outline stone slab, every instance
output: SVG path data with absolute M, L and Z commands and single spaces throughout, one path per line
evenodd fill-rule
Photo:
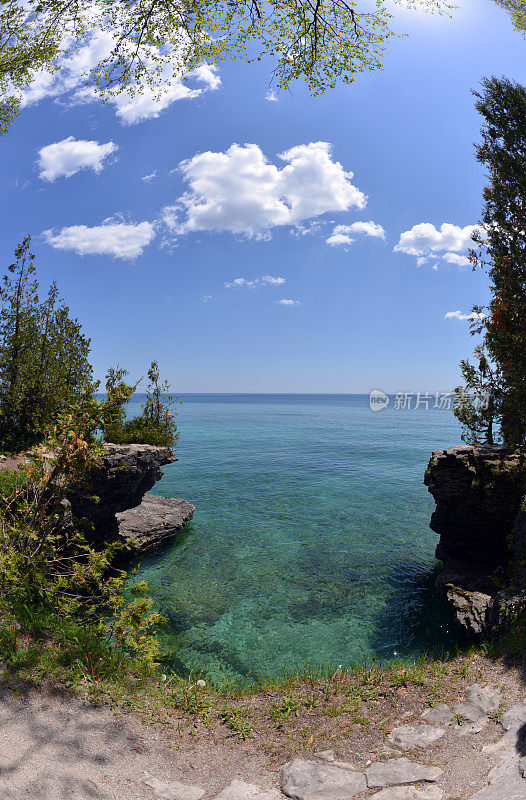
M 445 734 L 445 729 L 423 724 L 415 726 L 406 725 L 393 729 L 387 737 L 389 742 L 404 750 L 412 749 L 416 747 L 425 748 L 433 744 Z
M 205 793 L 205 789 L 198 786 L 184 784 L 178 781 L 164 781 L 151 776 L 142 781 L 142 783 L 152 789 L 155 797 L 159 800 L 201 800 Z
M 442 769 L 412 762 L 406 758 L 394 759 L 385 762 L 377 762 L 372 764 L 366 771 L 367 784 L 369 788 L 383 787 L 390 785 L 397 785 L 418 782 L 418 781 L 435 782 L 439 779 L 443 772 Z
M 292 800 L 350 800 L 366 790 L 367 784 L 363 773 L 353 772 L 328 764 L 323 764 L 313 761 L 305 761 L 296 759 L 283 766 L 280 772 L 280 784 L 282 792 Z
M 436 786 L 432 785 L 431 786 L 421 787 L 404 786 L 392 787 L 383 789 L 371 796 L 370 800 L 443 800 L 444 796 L 443 790 Z
M 119 535 L 124 538 L 133 540 L 134 552 L 144 552 L 160 546 L 164 543 L 169 541 L 179 533 L 193 517 L 195 507 L 183 499 L 169 498 L 148 494 L 137 507 L 116 514 L 119 527 Z
M 454 720 L 454 715 L 450 708 L 447 704 L 440 704 L 432 708 L 427 709 L 421 714 L 421 718 L 430 724 L 435 725 L 443 725 L 448 726 L 452 724 Z
M 215 800 L 283 800 L 281 792 L 274 790 L 265 791 L 255 785 L 246 783 L 240 780 L 234 780 L 213 799 Z

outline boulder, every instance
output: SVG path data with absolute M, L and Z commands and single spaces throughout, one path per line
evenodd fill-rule
M 193 517 L 195 507 L 183 499 L 176 499 L 147 494 L 138 506 L 116 514 L 119 527 L 119 536 L 133 541 L 133 552 L 141 553 L 157 547 L 169 541 L 177 535 Z

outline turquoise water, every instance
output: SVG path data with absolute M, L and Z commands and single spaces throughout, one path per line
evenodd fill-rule
M 455 642 L 447 613 L 433 591 L 437 537 L 428 527 L 434 504 L 422 481 L 431 450 L 460 442 L 460 433 L 452 412 L 435 410 L 401 411 L 392 407 L 372 414 L 366 396 L 185 395 L 179 410 L 180 442 L 177 449 L 179 461 L 169 466 L 153 492 L 170 497 L 183 497 L 197 506 L 193 521 L 173 544 L 142 559 L 140 575 L 148 580 L 157 605 L 170 622 L 160 636 L 166 662 L 183 672 L 203 670 L 214 681 L 265 674 L 276 675 L 295 664 L 344 665 L 373 658 L 411 657 Z

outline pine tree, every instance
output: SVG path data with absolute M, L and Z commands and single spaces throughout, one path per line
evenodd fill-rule
M 483 81 L 483 91 L 474 93 L 477 98 L 476 108 L 484 118 L 481 141 L 476 147 L 476 158 L 486 167 L 488 182 L 483 193 L 484 204 L 482 219 L 478 230 L 473 237 L 478 247 L 470 252 L 471 264 L 485 268 L 490 278 L 491 299 L 488 316 L 483 316 L 481 307 L 474 307 L 473 311 L 483 319 L 477 329 L 484 333 L 484 344 L 488 354 L 488 362 L 493 364 L 499 375 L 500 397 L 497 417 L 503 442 L 511 447 L 523 446 L 526 436 L 526 88 L 507 79 L 492 77 Z
M 24 448 L 42 440 L 48 427 L 53 424 L 61 410 L 69 405 L 92 384 L 92 372 L 88 358 L 91 341 L 85 337 L 78 320 L 71 318 L 69 309 L 59 297 L 56 285 L 52 284 L 44 302 L 40 303 L 33 255 L 30 250 L 31 239 L 28 235 L 15 250 L 15 260 L 4 277 L 0 292 L 0 446 L 11 450 Z

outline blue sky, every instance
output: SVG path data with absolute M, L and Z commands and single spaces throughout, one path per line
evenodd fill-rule
M 486 75 L 495 74 L 526 82 L 526 42 L 513 30 L 507 15 L 490 1 L 464 3 L 451 20 L 395 8 L 397 29 L 410 34 L 388 45 L 383 71 L 364 75 L 353 86 L 343 86 L 314 99 L 301 84 L 269 101 L 270 64 L 225 63 L 216 71 L 193 76 L 188 97 L 175 85 L 160 114 L 153 101 L 115 105 L 75 101 L 66 70 L 51 88 L 40 85 L 2 145 L 3 159 L 1 244 L 6 267 L 19 238 L 31 231 L 42 284 L 54 279 L 91 339 L 96 377 L 117 361 L 138 378 L 155 357 L 176 391 L 321 392 L 366 392 L 375 386 L 391 392 L 447 390 L 458 383 L 458 363 L 474 346 L 465 317 L 473 304 L 487 300 L 486 276 L 463 265 L 470 232 L 480 216 L 483 171 L 472 155 L 480 124 L 470 91 Z

